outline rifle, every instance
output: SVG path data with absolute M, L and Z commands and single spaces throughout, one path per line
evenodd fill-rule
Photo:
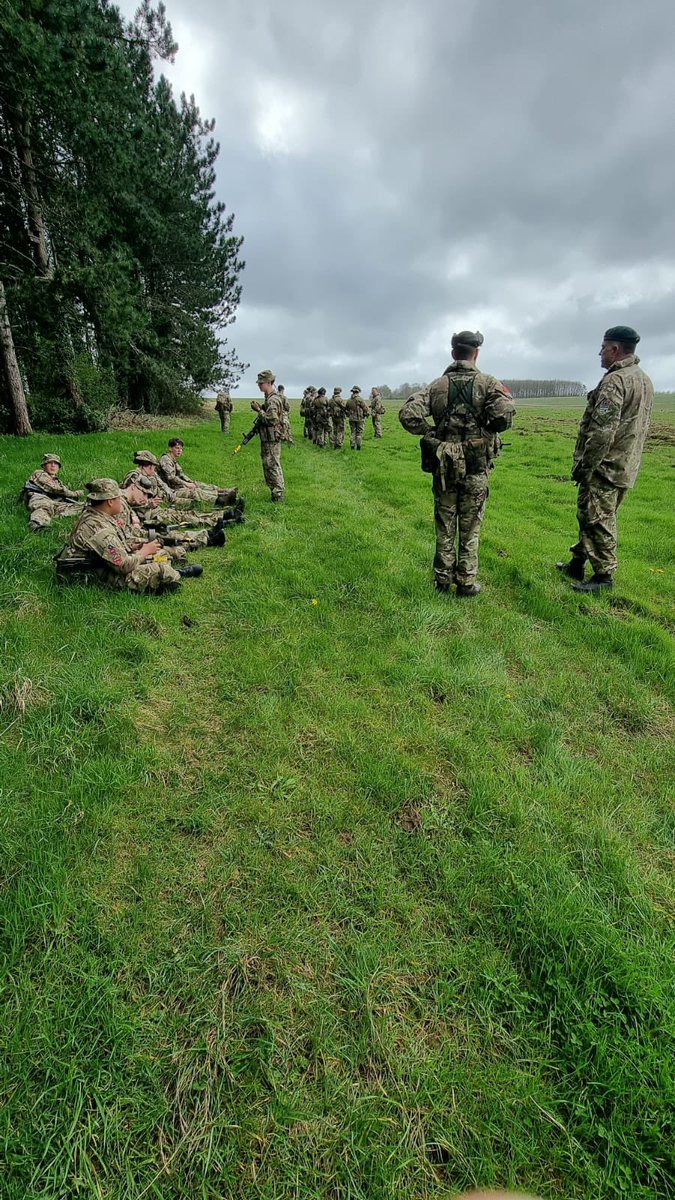
M 102 566 L 102 561 L 95 556 L 82 553 L 75 556 L 66 557 L 62 550 L 54 559 L 57 579 L 62 582 L 70 581 L 89 576 Z
M 242 448 L 248 444 L 255 436 L 259 434 L 262 422 L 259 416 L 255 422 L 252 428 L 242 439 L 241 443 L 235 447 L 234 452 L 235 454 L 240 452 Z
M 41 494 L 55 501 L 59 501 L 67 503 L 78 504 L 83 503 L 82 499 L 60 495 L 52 495 L 44 489 L 27 479 L 23 486 L 22 491 L 35 493 L 36 494 Z

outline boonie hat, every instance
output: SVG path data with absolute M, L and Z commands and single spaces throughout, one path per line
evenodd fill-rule
M 47 463 L 54 462 L 61 466 L 61 460 L 59 456 L 55 454 L 45 453 L 42 458 L 42 465 L 46 465 Z
M 153 453 L 148 450 L 137 450 L 134 455 L 134 463 L 141 465 L 151 465 L 158 466 L 159 464 L 157 457 Z
M 87 492 L 88 490 L 87 502 L 92 504 L 119 497 L 121 493 L 119 485 L 116 481 L 110 478 L 99 478 L 91 481 L 86 484 Z
M 351 389 L 351 393 L 360 393 L 361 389 L 358 385 L 354 385 Z

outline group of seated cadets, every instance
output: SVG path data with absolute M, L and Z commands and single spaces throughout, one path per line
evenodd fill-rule
M 108 477 L 88 482 L 86 503 L 80 502 L 85 492 L 69 490 L 57 477 L 62 463 L 57 455 L 44 455 L 42 469 L 33 473 L 22 492 L 29 509 L 31 529 L 45 529 L 56 516 L 76 515 L 80 517 L 67 545 L 57 559 L 57 571 L 62 577 L 93 573 L 107 585 L 135 591 L 157 592 L 176 589 L 182 577 L 202 574 L 202 566 L 186 563 L 186 553 L 201 546 L 221 546 L 225 544 L 224 524 L 242 523 L 244 503 L 237 495 L 237 490 L 191 480 L 177 463 L 184 449 L 181 439 L 171 439 L 168 453 L 159 460 L 148 450 L 137 451 L 134 456 L 135 469 L 127 474 L 122 486 Z M 194 511 L 195 505 L 212 504 L 219 512 Z

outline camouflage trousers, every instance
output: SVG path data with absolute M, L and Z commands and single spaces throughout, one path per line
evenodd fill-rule
M 290 415 L 285 412 L 282 422 L 282 440 L 290 445 L 294 444 L 293 439 L 290 419 Z
M 228 411 L 219 413 L 221 428 L 221 432 L 224 434 L 229 434 L 231 414 Z
M 196 487 L 192 489 L 188 487 L 181 487 L 174 492 L 174 502 L 177 508 L 185 509 L 190 507 L 197 503 L 215 504 L 222 490 L 215 485 L 201 482 L 195 481 Z
M 463 481 L 445 486 L 446 490 L 442 491 L 440 478 L 434 476 L 433 482 L 436 537 L 436 551 L 434 561 L 435 575 L 438 581 L 447 584 L 455 582 L 464 585 L 474 582 L 478 569 L 478 554 L 480 529 L 489 492 L 488 473 L 468 475 Z
M 281 442 L 261 442 L 261 458 L 265 482 L 270 489 L 273 500 L 280 500 L 284 499 L 285 483 L 281 463 Z
M 170 526 L 178 526 L 179 530 L 171 530 L 174 537 L 181 529 L 193 531 L 195 527 L 199 528 L 212 529 L 220 519 L 218 513 L 213 512 L 209 513 L 189 512 L 183 509 L 159 507 L 138 512 L 146 529 L 157 528 L 160 532 Z
M 329 427 L 324 424 L 314 426 L 314 441 L 317 446 L 322 447 L 326 446 L 329 435 Z
M 364 429 L 364 421 L 354 421 L 350 420 L 349 422 L 351 434 L 350 441 L 350 449 L 361 449 Z
M 76 503 L 61 501 L 37 494 L 32 494 L 28 502 L 29 514 L 29 528 L 34 531 L 47 528 L 55 517 L 73 517 L 78 516 L 83 512 L 85 507 L 84 503 Z
M 382 438 L 382 422 L 381 415 L 377 414 L 372 416 L 372 421 L 374 433 L 374 438 Z
M 345 438 L 345 420 L 340 421 L 333 418 L 332 439 L 332 445 L 334 449 L 340 449 L 343 447 Z
M 304 421 L 304 429 L 303 434 L 304 438 L 312 439 L 313 435 L 313 425 L 311 419 L 305 416 Z
M 159 562 L 152 561 L 138 565 L 130 574 L 126 575 L 110 570 L 97 571 L 97 575 L 102 582 L 111 587 L 138 593 L 155 593 L 164 589 L 165 585 L 180 583 L 181 577 L 169 562 Z
M 616 487 L 597 474 L 593 474 L 588 482 L 579 486 L 577 501 L 577 517 L 580 534 L 579 541 L 570 549 L 574 558 L 589 559 L 595 574 L 613 575 L 617 568 L 617 512 L 626 495 L 627 489 Z

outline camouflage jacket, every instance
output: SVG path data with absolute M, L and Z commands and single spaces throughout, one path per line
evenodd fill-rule
M 323 428 L 328 427 L 330 420 L 330 410 L 328 397 L 317 395 L 314 399 L 312 407 L 312 420 L 318 427 Z
M 101 567 L 98 573 L 107 580 L 122 583 L 124 577 L 129 574 L 145 561 L 139 553 L 130 553 L 124 537 L 114 517 L 89 507 L 78 521 L 71 535 L 66 551 L 66 557 L 76 557 L 81 554 L 92 554 L 101 560 Z
M 155 475 L 147 475 L 137 468 L 127 474 L 122 485 L 123 489 L 135 484 L 143 490 L 149 499 L 159 498 L 162 504 L 172 504 L 174 500 L 174 493 L 156 471 Z
M 281 397 L 274 391 L 267 395 L 262 405 L 262 412 L 258 414 L 259 426 L 259 433 L 261 445 L 282 442 L 284 409 Z
M 61 498 L 80 499 L 85 493 L 81 491 L 76 491 L 69 488 L 56 477 L 52 476 L 41 468 L 32 473 L 27 482 L 35 485 L 52 498 L 56 500 Z
M 408 432 L 421 436 L 430 435 L 442 442 L 462 447 L 458 452 L 462 457 L 466 456 L 468 475 L 487 470 L 497 451 L 495 435 L 509 428 L 516 409 L 507 387 L 495 378 L 480 371 L 474 363 L 461 361 L 450 364 L 444 373 L 427 388 L 411 396 L 399 411 L 399 421 Z M 448 412 L 448 400 L 451 376 L 458 383 L 455 401 Z
M 223 391 L 218 394 L 215 405 L 215 411 L 220 412 L 233 412 L 233 404 L 229 393 Z
M 597 387 L 588 394 L 586 408 L 582 418 L 574 454 L 575 478 L 580 474 L 587 475 L 597 472 L 615 486 L 621 488 L 632 488 L 635 482 L 650 421 L 654 390 L 651 380 L 639 367 L 639 358 L 635 355 L 629 355 L 609 368 Z
M 157 470 L 163 481 L 172 492 L 176 492 L 182 487 L 187 485 L 193 482 L 184 471 L 179 462 L 169 451 L 161 456 Z
M 344 422 L 346 417 L 345 402 L 341 395 L 333 395 L 329 401 L 329 412 L 334 422 Z
M 380 394 L 371 398 L 370 405 L 370 410 L 371 416 L 382 415 L 386 412 L 386 408 L 382 400 Z
M 145 528 L 135 510 L 122 495 L 122 508 L 117 517 L 113 518 L 120 531 L 121 537 L 129 551 L 137 549 L 148 540 Z
M 361 395 L 357 394 L 349 397 L 345 403 L 345 414 L 351 423 L 363 423 L 369 415 L 369 407 Z

